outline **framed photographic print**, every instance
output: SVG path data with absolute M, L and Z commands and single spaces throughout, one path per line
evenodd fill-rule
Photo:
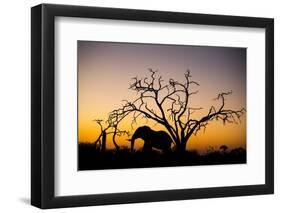
M 170 12 L 43 4 L 31 8 L 32 78 L 31 204 L 41 208 L 51 208 L 175 200 L 266 194 L 274 192 L 274 90 L 274 19 Z

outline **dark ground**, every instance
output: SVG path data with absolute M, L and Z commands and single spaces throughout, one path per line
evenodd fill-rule
M 91 170 L 110 169 L 133 168 L 161 167 L 182 166 L 207 165 L 232 164 L 241 164 L 246 163 L 246 150 L 242 148 L 239 148 L 223 152 L 224 151 L 214 151 L 208 152 L 202 156 L 195 151 L 187 151 L 180 155 L 178 153 L 172 152 L 168 154 L 162 154 L 158 152 L 144 153 L 140 151 L 132 152 L 128 149 L 122 149 L 117 152 L 114 150 L 108 150 L 104 152 L 95 149 L 94 145 L 88 144 L 79 144 L 78 149 L 78 170 Z

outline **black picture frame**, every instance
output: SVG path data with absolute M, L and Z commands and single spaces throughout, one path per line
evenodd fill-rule
M 270 194 L 274 193 L 274 20 L 269 18 L 244 17 L 201 14 L 156 11 L 106 8 L 98 7 L 74 6 L 46 4 L 42 4 L 31 8 L 31 125 L 31 204 L 42 209 L 51 208 L 114 204 L 162 201 L 190 199 L 224 197 L 231 196 L 240 196 L 266 194 Z M 266 33 L 265 64 L 266 105 L 265 152 L 265 184 L 257 185 L 231 186 L 207 188 L 136 192 L 84 195 L 62 196 L 56 197 L 54 193 L 55 185 L 54 155 L 55 111 L 54 58 L 54 21 L 57 16 L 69 17 L 94 18 L 137 21 L 190 24 L 245 27 L 256 28 L 264 28 Z

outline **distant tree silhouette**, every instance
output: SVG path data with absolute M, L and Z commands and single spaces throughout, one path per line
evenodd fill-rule
M 222 147 L 221 145 L 219 149 L 223 151 L 223 152 L 227 152 L 225 151 L 228 150 L 228 146 L 224 145 L 222 145 Z
M 117 135 L 120 136 L 125 134 L 129 135 L 129 132 L 127 131 L 122 131 L 118 129 L 118 121 L 117 123 L 113 125 L 113 124 L 107 121 L 105 123 L 107 124 L 105 128 L 102 124 L 103 122 L 103 120 L 99 119 L 95 119 L 97 120 L 93 120 L 99 125 L 100 129 L 100 133 L 98 137 L 94 142 L 94 145 L 96 148 L 98 144 L 101 151 L 105 151 L 106 150 L 107 136 L 107 135 L 112 134 L 113 134 L 112 139 L 114 145 L 117 151 L 120 149 L 120 148 L 116 141 L 116 137 Z
M 137 97 L 133 100 L 124 100 L 124 105 L 110 113 L 108 120 L 111 126 L 115 126 L 130 114 L 133 115 L 132 124 L 137 123 L 138 118 L 143 118 L 151 120 L 158 124 L 163 126 L 169 134 L 175 143 L 177 151 L 185 151 L 187 143 L 192 135 L 196 135 L 201 130 L 206 128 L 210 121 L 217 120 L 222 121 L 223 124 L 230 123 L 237 123 L 246 110 L 243 108 L 239 110 L 225 109 L 225 97 L 231 94 L 233 91 L 219 93 L 215 99 L 215 100 L 220 101 L 220 107 L 211 106 L 206 114 L 198 119 L 192 116 L 193 113 L 202 109 L 201 107 L 195 108 L 190 106 L 190 98 L 198 93 L 198 91 L 191 91 L 191 86 L 200 86 L 197 82 L 192 80 L 189 69 L 184 75 L 184 82 L 181 82 L 171 79 L 165 84 L 162 76 L 156 77 L 156 70 L 149 69 L 150 75 L 151 76 L 142 78 L 135 77 L 130 85 L 130 89 L 137 92 Z

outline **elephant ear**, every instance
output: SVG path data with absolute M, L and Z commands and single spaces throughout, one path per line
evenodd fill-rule
M 148 126 L 143 126 L 142 130 L 143 138 L 148 140 L 151 139 L 153 133 L 155 133 L 155 131 L 154 131 Z

